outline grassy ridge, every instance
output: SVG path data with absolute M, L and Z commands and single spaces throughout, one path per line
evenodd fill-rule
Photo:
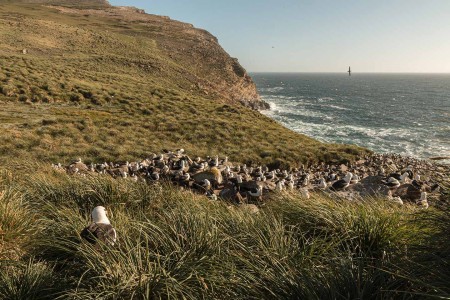
M 66 162 L 81 156 L 87 161 L 132 160 L 144 158 L 151 152 L 158 152 L 165 148 L 182 148 L 197 155 L 229 155 L 234 161 L 298 165 L 310 161 L 352 160 L 367 151 L 354 146 L 324 144 L 286 129 L 270 119 L 239 104 L 239 97 L 252 99 L 256 94 L 253 84 L 238 63 L 229 57 L 210 34 L 182 23 L 155 16 L 147 16 L 141 20 L 141 14 L 113 9 L 60 11 L 56 9 L 34 4 L 12 4 L 0 0 L 0 109 L 0 125 L 2 132 L 0 139 L 0 160 L 6 161 L 12 157 L 27 158 L 31 152 L 37 160 Z M 24 48 L 28 54 L 21 54 Z
M 154 16 L 144 20 L 133 13 L 93 5 L 84 10 L 66 10 L 0 0 L 0 210 L 0 299 L 238 299 L 363 299 L 449 297 L 449 212 L 430 209 L 426 213 L 409 206 L 401 208 L 379 199 L 369 199 L 363 203 L 347 203 L 318 194 L 307 200 L 296 194 L 276 194 L 257 214 L 222 202 L 210 202 L 204 197 L 169 186 L 155 186 L 107 177 L 68 177 L 49 168 L 48 162 L 67 162 L 77 157 L 96 162 L 142 159 L 152 152 L 183 147 L 191 155 L 228 155 L 233 161 L 262 163 L 277 166 L 312 162 L 353 160 L 368 151 L 355 146 L 325 144 L 291 131 L 257 112 L 238 104 L 239 97 L 254 97 L 251 80 L 245 76 L 245 71 L 219 47 L 214 37 L 189 25 Z M 89 213 L 95 205 L 105 205 L 112 213 L 111 220 L 120 236 L 116 247 L 97 249 L 82 243 L 78 234 L 89 221 Z M 71 1 L 63 1 L 66 6 L 73 6 Z
M 76 178 L 46 170 L 27 178 L 15 177 L 9 173 L 2 173 L 0 184 L 0 249 L 0 299 L 52 299 L 56 297 L 76 299 L 153 299 L 157 298 L 216 299 L 386 299 L 394 298 L 417 299 L 449 296 L 449 214 L 432 209 L 425 213 L 413 207 L 398 207 L 381 200 L 372 199 L 362 203 L 337 202 L 322 195 L 314 195 L 309 201 L 296 194 L 281 194 L 274 196 L 257 215 L 238 207 L 228 207 L 224 202 L 210 202 L 204 197 L 169 187 L 151 186 L 126 180 L 114 180 L 108 177 Z M 101 203 L 110 209 L 112 222 L 118 231 L 119 239 L 116 247 L 97 249 L 80 242 L 78 234 L 87 223 L 90 208 Z

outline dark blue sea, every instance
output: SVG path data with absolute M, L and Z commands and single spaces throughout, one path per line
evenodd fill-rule
M 319 73 L 254 73 L 251 74 L 263 99 L 270 104 L 271 109 L 263 113 L 276 120 L 288 128 L 326 142 L 355 144 L 366 147 L 380 153 L 397 153 L 423 159 L 438 156 L 450 156 L 450 74 L 360 74 L 354 73 L 351 77 L 347 74 Z

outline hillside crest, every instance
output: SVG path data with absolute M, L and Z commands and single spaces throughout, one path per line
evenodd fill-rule
M 158 55 L 154 51 L 150 53 L 144 49 L 132 50 L 134 52 L 147 52 L 142 65 L 158 65 L 158 71 L 164 69 L 173 75 L 175 73 L 181 73 L 182 77 L 176 76 L 173 81 L 189 81 L 189 85 L 183 85 L 184 89 L 191 90 L 203 96 L 234 103 L 240 103 L 254 109 L 261 109 L 268 108 L 268 104 L 261 100 L 252 79 L 235 58 L 231 58 L 219 44 L 217 38 L 205 30 L 196 28 L 191 24 L 172 20 L 168 17 L 146 14 L 144 10 L 135 7 L 111 6 L 106 0 L 84 0 L 80 1 L 50 0 L 23 0 L 13 4 L 42 4 L 43 8 L 56 9 L 59 15 L 84 18 L 93 25 L 97 23 L 108 23 L 91 29 L 103 41 L 114 43 L 109 35 L 112 31 L 139 39 L 139 43 L 151 42 L 156 48 Z M 43 38 L 48 39 L 48 35 L 52 35 L 51 39 L 55 41 L 51 49 L 45 49 L 29 43 L 22 43 L 22 47 L 27 49 L 31 52 L 46 52 L 54 56 L 57 49 L 64 50 L 78 51 L 80 50 L 66 45 L 71 45 L 73 37 L 64 32 L 62 36 L 59 31 L 48 28 L 52 31 L 45 32 Z M 125 60 L 137 58 L 133 53 L 126 53 L 123 58 Z M 115 55 L 113 46 L 104 55 Z M 12 3 L 8 1 L 0 1 L 0 3 Z M 54 35 L 60 36 L 56 42 Z M 85 27 L 91 24 L 80 24 Z M 42 44 L 42 39 L 38 43 Z
M 229 156 L 238 161 L 266 163 L 274 166 L 291 165 L 313 161 L 337 161 L 350 160 L 365 151 L 357 147 L 344 145 L 327 145 L 292 131 L 254 110 L 267 107 L 266 103 L 260 99 L 255 85 L 245 69 L 220 46 L 216 37 L 189 24 L 145 13 L 140 9 L 93 5 L 92 1 L 78 2 L 88 4 L 75 6 L 69 1 L 53 5 L 48 2 L 13 3 L 0 0 L 0 104 L 0 125 L 4 129 L 0 138 L 0 159 L 11 157 L 29 157 L 31 152 L 37 160 L 54 161 L 71 160 L 81 156 L 84 160 L 101 161 L 132 160 L 165 149 L 182 149 L 200 156 L 220 154 Z

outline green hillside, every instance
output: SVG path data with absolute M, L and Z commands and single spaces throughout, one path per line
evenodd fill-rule
M 68 172 L 49 163 L 60 162 L 65 164 L 79 157 L 88 162 L 139 160 L 164 149 L 184 148 L 191 156 L 226 155 L 234 162 L 251 162 L 267 164 L 271 167 L 322 161 L 351 161 L 369 152 L 363 148 L 347 145 L 325 144 L 287 129 L 257 111 L 267 105 L 258 96 L 255 85 L 242 66 L 221 48 L 216 38 L 207 32 L 168 18 L 146 14 L 135 8 L 112 7 L 103 0 L 38 0 L 0 1 L 0 300 L 87 299 L 119 300 L 182 299 L 277 299 L 450 299 L 450 250 L 447 169 L 424 161 L 414 163 L 423 179 L 442 184 L 443 191 L 430 193 L 428 210 L 411 201 L 401 205 L 384 195 L 356 198 L 311 186 L 311 197 L 299 190 L 271 190 L 264 199 L 253 199 L 257 205 L 247 203 L 251 194 L 239 204 L 227 199 L 211 200 L 203 189 L 184 189 L 150 177 L 111 176 L 94 172 Z M 117 233 L 116 244 L 88 244 L 79 234 L 91 221 L 90 212 L 97 205 L 104 206 Z M 395 160 L 378 158 L 367 166 L 370 172 L 386 166 L 386 173 L 397 164 L 399 170 L 408 165 L 408 159 L 397 156 Z M 343 173 L 347 166 L 337 166 Z
M 197 155 L 227 155 L 236 161 L 297 164 L 312 161 L 351 160 L 366 150 L 353 146 L 323 144 L 311 138 L 292 132 L 253 109 L 266 106 L 258 97 L 254 83 L 244 69 L 220 47 L 216 38 L 205 31 L 165 17 L 144 14 L 137 9 L 110 7 L 101 2 L 77 2 L 77 8 L 68 1 L 58 1 L 62 6 L 58 6 L 24 3 L 0 0 L 0 124 L 2 131 L 0 138 L 0 157 L 4 159 L 30 157 L 38 160 L 63 162 L 78 157 L 93 161 L 139 159 L 165 148 L 182 148 Z

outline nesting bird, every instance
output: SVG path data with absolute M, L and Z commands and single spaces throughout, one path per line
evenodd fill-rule
M 320 178 L 320 180 L 318 186 L 319 189 L 325 189 L 327 186 L 327 184 L 324 178 Z
M 389 177 L 387 181 L 386 183 L 385 181 L 385 185 L 386 185 L 391 188 L 396 188 L 400 186 L 400 184 L 399 180 L 393 177 Z
M 391 202 L 396 203 L 402 205 L 404 204 L 402 200 L 399 196 L 393 197 L 391 191 L 389 191 L 388 196 L 388 200 L 393 201 Z
M 348 187 L 353 176 L 353 174 L 349 172 L 348 172 L 343 179 L 337 181 L 332 184 L 331 189 L 335 191 L 339 191 L 344 189 Z
M 421 195 L 420 199 L 417 202 L 417 206 L 418 204 L 421 208 L 425 209 L 428 209 L 429 205 L 427 199 L 427 194 L 426 192 L 422 192 Z
M 93 209 L 91 215 L 92 219 L 92 223 L 88 226 L 84 228 L 80 234 L 81 237 L 90 243 L 96 245 L 98 241 L 100 241 L 108 245 L 113 246 L 117 239 L 117 235 L 116 231 L 108 219 L 106 209 L 102 206 L 98 206 Z

